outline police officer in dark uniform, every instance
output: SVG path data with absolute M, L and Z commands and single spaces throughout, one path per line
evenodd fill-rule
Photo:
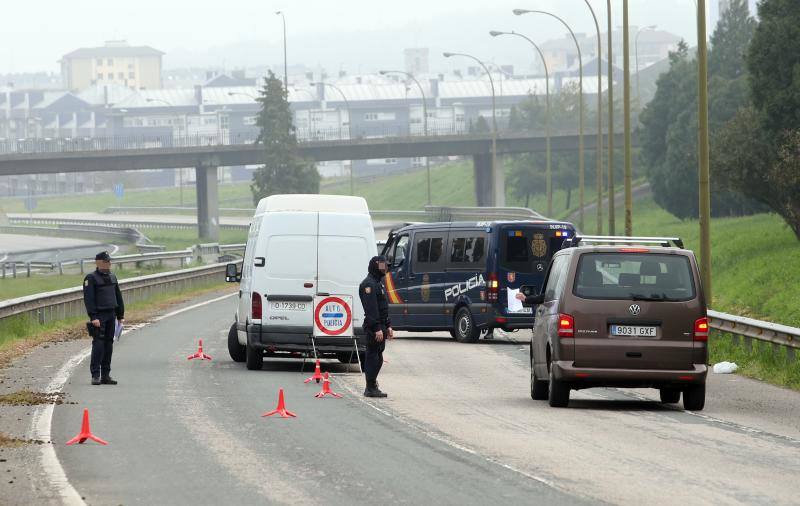
M 88 326 L 92 339 L 93 337 L 90 369 L 92 377 L 92 385 L 108 384 L 113 385 L 118 384 L 110 375 L 110 367 L 113 349 L 113 343 L 116 327 L 116 321 L 124 322 L 124 304 L 116 276 L 110 272 L 111 266 L 111 258 L 106 250 L 97 254 L 95 258 L 97 269 L 85 277 L 83 285 L 84 301 L 90 321 Z
M 366 388 L 364 393 L 365 397 L 387 397 L 387 394 L 378 389 L 377 378 L 383 363 L 383 352 L 385 348 L 386 339 L 393 339 L 394 335 L 389 317 L 388 302 L 385 288 L 382 282 L 388 267 L 385 258 L 381 256 L 376 256 L 371 259 L 368 266 L 368 275 L 361 283 L 359 289 L 359 295 L 365 314 L 363 328 L 366 334 L 366 353 L 364 363 L 364 370 L 366 378 Z

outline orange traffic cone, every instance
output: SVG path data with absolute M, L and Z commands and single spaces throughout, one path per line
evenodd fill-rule
M 321 375 L 320 361 L 318 358 L 316 361 L 314 374 L 310 377 L 303 381 L 307 384 L 313 380 L 316 380 L 316 383 L 320 383 L 320 382 L 323 378 L 322 373 Z
M 282 387 L 279 391 L 278 404 L 276 409 L 270 412 L 260 415 L 263 417 L 268 417 L 273 415 L 278 414 L 283 418 L 295 417 L 297 415 L 287 410 L 285 406 L 284 393 Z
M 322 389 L 319 393 L 314 396 L 317 398 L 321 398 L 326 395 L 330 395 L 337 398 L 341 398 L 342 395 L 334 392 L 330 389 L 330 385 L 329 376 L 328 372 L 325 372 L 324 379 Z
M 84 409 L 81 429 L 78 435 L 67 442 L 66 445 L 71 445 L 75 443 L 83 444 L 88 438 L 102 445 L 107 445 L 107 442 L 96 436 L 91 433 L 89 418 L 89 413 L 88 409 Z
M 198 351 L 192 355 L 188 356 L 188 360 L 198 359 L 207 360 L 212 360 L 212 358 L 204 353 L 203 350 L 203 342 L 201 338 L 199 341 Z

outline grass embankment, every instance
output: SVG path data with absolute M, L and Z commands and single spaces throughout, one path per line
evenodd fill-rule
M 800 243 L 780 218 L 772 213 L 738 218 L 714 218 L 711 223 L 713 299 L 708 305 L 715 310 L 798 327 L 800 321 Z M 754 341 L 752 350 L 732 336 L 715 331 L 710 341 L 711 363 L 725 360 L 737 362 L 740 374 L 800 390 L 800 360 L 789 360 L 783 346 L 774 351 L 771 344 Z M 651 199 L 634 203 L 633 230 L 635 235 L 681 236 L 686 243 L 686 247 L 699 253 L 699 226 L 697 220 L 681 221 L 657 206 Z M 620 211 L 616 216 L 625 216 Z

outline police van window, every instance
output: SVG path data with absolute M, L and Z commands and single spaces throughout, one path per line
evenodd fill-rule
M 485 264 L 485 249 L 486 239 L 485 235 L 466 232 L 454 236 L 452 232 L 450 238 L 450 245 L 448 269 L 478 269 L 481 265 Z
M 416 253 L 414 259 L 414 265 L 413 270 L 415 273 L 436 272 L 440 272 L 444 270 L 445 263 L 444 250 L 444 239 L 441 234 L 431 233 L 415 234 L 415 247 Z
M 407 257 L 407 247 L 409 239 L 409 235 L 404 235 L 397 240 L 394 246 L 389 253 L 389 259 L 390 265 L 395 266 L 400 266 L 401 260 L 405 260 Z

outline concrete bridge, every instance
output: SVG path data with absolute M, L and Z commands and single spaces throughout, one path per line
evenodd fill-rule
M 262 164 L 266 161 L 263 145 L 252 143 L 171 147 L 142 147 L 131 144 L 109 143 L 100 148 L 72 150 L 69 146 L 38 152 L 0 154 L 0 176 L 32 174 L 159 169 L 196 167 L 198 226 L 200 236 L 213 239 L 218 238 L 219 226 L 217 167 Z M 483 134 L 398 137 L 304 142 L 299 144 L 299 152 L 303 156 L 316 161 L 443 156 L 473 156 L 475 175 L 475 190 L 478 206 L 493 205 L 493 188 L 498 175 L 491 171 L 491 134 Z M 503 133 L 497 137 L 497 152 L 499 156 L 523 153 L 545 152 L 547 139 L 540 133 Z M 578 150 L 578 134 L 556 134 L 551 137 L 552 152 Z M 586 151 L 592 151 L 596 145 L 594 134 L 585 134 Z M 623 137 L 615 134 L 615 144 L 622 145 Z

